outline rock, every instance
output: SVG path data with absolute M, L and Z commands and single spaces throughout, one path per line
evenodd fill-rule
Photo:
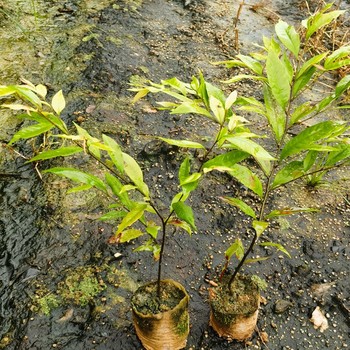
M 292 302 L 286 300 L 280 299 L 278 300 L 277 300 L 274 306 L 274 311 L 276 314 L 280 314 L 284 313 L 287 309 L 293 305 Z

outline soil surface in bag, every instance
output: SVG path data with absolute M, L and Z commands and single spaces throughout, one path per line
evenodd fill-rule
M 185 297 L 185 293 L 174 285 L 170 283 L 161 283 L 160 295 L 158 298 L 157 291 L 157 283 L 153 283 L 139 288 L 132 298 L 132 302 L 137 311 L 145 315 L 156 314 L 167 311 L 171 310 L 177 306 L 181 300 Z
M 235 72 L 209 64 L 256 50 L 255 43 L 261 45 L 263 36 L 270 36 L 279 19 L 295 25 L 310 15 L 321 3 L 315 0 L 246 0 L 237 17 L 240 1 L 225 0 L 35 0 L 0 1 L 0 49 L 1 85 L 20 84 L 20 77 L 48 86 L 49 99 L 61 88 L 68 102 L 63 117 L 70 126 L 74 120 L 98 138 L 103 132 L 117 140 L 125 151 L 138 159 L 145 173 L 145 180 L 166 211 L 173 197 L 179 190 L 177 182 L 178 167 L 186 152 L 160 142 L 157 136 L 206 142 L 213 130 L 209 120 L 171 115 L 155 109 L 155 95 L 133 105 L 129 84 L 151 80 L 156 82 L 175 76 L 187 83 L 200 69 L 208 81 L 219 86 Z M 66 193 L 73 185 L 67 180 L 44 174 L 42 181 L 37 173 L 53 165 L 68 165 L 64 162 L 35 164 L 25 162 L 40 143 L 20 142 L 15 151 L 5 147 L 22 122 L 7 112 L 0 111 L 0 349 L 13 350 L 133 350 L 142 348 L 132 325 L 131 298 L 138 286 L 157 278 L 156 263 L 148 252 L 134 252 L 135 244 L 111 245 L 108 240 L 116 232 L 116 223 L 101 222 L 96 219 L 108 211 L 108 200 L 98 192 Z M 282 244 L 291 254 L 291 258 L 269 247 L 255 246 L 253 257 L 269 257 L 268 260 L 245 266 L 244 273 L 257 275 L 267 281 L 268 287 L 262 294 L 265 299 L 259 312 L 258 330 L 247 344 L 220 339 L 209 326 L 208 289 L 221 273 L 226 249 L 239 237 L 247 248 L 252 236 L 246 231 L 250 223 L 241 213 L 221 201 L 218 196 L 243 197 L 252 207 L 257 199 L 232 178 L 220 173 L 208 174 L 189 203 L 193 209 L 198 230 L 190 236 L 182 231 L 168 236 L 164 259 L 163 278 L 171 278 L 181 283 L 189 293 L 190 331 L 186 350 L 262 349 L 281 350 L 342 350 L 350 347 L 350 184 L 348 167 L 331 173 L 324 179 L 330 181 L 316 188 L 305 187 L 305 181 L 296 182 L 288 189 L 278 189 L 270 199 L 270 208 L 311 207 L 319 209 L 318 213 L 305 213 L 273 219 L 264 239 Z M 225 88 L 226 95 L 233 91 L 262 100 L 261 85 L 248 80 Z M 344 43 L 348 42 L 349 12 L 345 12 L 341 28 L 321 44 L 332 50 L 334 36 Z M 251 128 L 259 133 L 266 128 L 266 121 L 247 115 Z M 83 158 L 75 158 L 70 162 L 82 170 L 93 171 L 94 166 Z M 328 329 L 315 329 L 310 319 L 316 308 L 323 324 L 327 321 Z M 307 98 L 313 103 L 334 83 L 332 79 Z M 331 117 L 349 120 L 348 114 L 336 110 Z M 337 1 L 342 9 L 350 9 L 349 1 Z M 230 269 L 238 262 L 231 260 Z

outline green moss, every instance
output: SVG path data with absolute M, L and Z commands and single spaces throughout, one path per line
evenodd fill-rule
M 58 293 L 61 295 L 62 299 L 74 302 L 74 303 L 79 305 L 84 306 L 88 304 L 93 301 L 96 296 L 106 288 L 104 282 L 96 277 L 96 271 L 94 267 L 79 267 L 68 272 L 67 276 L 64 281 L 59 283 L 58 288 Z
M 60 301 L 57 295 L 53 294 L 48 294 L 38 299 L 37 302 L 39 306 L 39 312 L 44 313 L 42 314 L 48 315 L 51 313 L 52 309 L 56 308 L 60 305 Z

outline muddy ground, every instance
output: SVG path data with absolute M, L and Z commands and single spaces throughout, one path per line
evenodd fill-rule
M 143 164 L 147 181 L 158 199 L 167 208 L 171 196 L 177 191 L 176 176 L 181 152 L 154 140 L 155 135 L 204 138 L 210 131 L 210 124 L 190 118 L 175 118 L 164 113 L 155 113 L 152 97 L 132 107 L 128 83 L 148 78 L 155 81 L 174 76 L 187 80 L 200 69 L 209 80 L 215 83 L 228 75 L 227 71 L 209 64 L 236 54 L 233 25 L 239 4 L 226 0 L 194 1 L 185 8 L 181 0 L 53 1 L 49 10 L 44 2 L 37 1 L 37 15 L 33 16 L 33 8 L 20 6 L 24 1 L 18 0 L 16 9 L 0 1 L 2 33 L 7 50 L 2 50 L 3 69 L 2 84 L 17 83 L 22 75 L 36 83 L 46 83 L 52 93 L 62 88 L 69 101 L 65 117 L 67 121 L 76 120 L 96 136 L 102 132 L 115 137 L 125 149 Z M 132 327 L 129 303 L 132 292 L 142 283 L 156 278 L 156 266 L 147 253 L 132 253 L 132 244 L 119 246 L 108 244 L 108 238 L 113 234 L 115 226 L 95 220 L 105 209 L 106 201 L 93 191 L 82 195 L 66 194 L 69 184 L 62 179 L 48 178 L 41 182 L 35 170 L 16 154 L 3 147 L 1 151 L 0 190 L 1 194 L 0 243 L 0 348 L 13 349 L 142 349 Z M 330 174 L 331 186 L 308 190 L 301 183 L 275 194 L 270 206 L 312 206 L 321 209 L 320 213 L 299 215 L 274 221 L 267 237 L 284 245 L 292 255 L 291 260 L 274 251 L 257 248 L 253 254 L 272 257 L 267 261 L 244 269 L 266 279 L 269 288 L 262 293 L 266 300 L 260 311 L 258 330 L 247 344 L 225 341 L 218 338 L 208 325 L 207 281 L 215 278 L 223 260 L 223 252 L 238 235 L 247 243 L 246 222 L 241 215 L 217 200 L 220 194 L 234 196 L 242 189 L 233 180 L 214 174 L 202 182 L 191 203 L 196 214 L 198 231 L 191 236 L 178 232 L 169 240 L 164 275 L 183 283 L 191 296 L 190 305 L 191 328 L 187 349 L 294 349 L 345 349 L 350 346 L 350 247 L 350 198 L 348 169 Z M 304 1 L 277 1 L 253 2 L 243 7 L 239 22 L 239 50 L 244 53 L 271 31 L 279 17 L 293 24 L 308 16 Z M 322 333 L 314 328 L 308 318 L 318 305 L 326 315 L 330 327 Z M 1 141 L 6 143 L 18 125 L 14 119 L 2 115 Z M 256 85 L 247 83 L 235 87 L 242 93 L 256 93 Z M 24 155 L 30 155 L 30 144 L 20 144 L 19 151 Z M 84 161 L 76 164 L 84 169 L 88 166 Z M 341 7 L 349 8 L 345 1 Z

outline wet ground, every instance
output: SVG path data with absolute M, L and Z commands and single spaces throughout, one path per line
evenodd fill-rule
M 183 1 L 169 0 L 77 1 L 52 1 L 49 10 L 45 1 L 17 1 L 10 4 L 0 1 L 0 14 L 2 38 L 2 84 L 18 83 L 20 76 L 49 85 L 51 93 L 62 88 L 68 97 L 67 120 L 76 120 L 93 133 L 106 133 L 117 138 L 124 148 L 142 162 L 150 186 L 165 206 L 177 188 L 173 180 L 177 172 L 177 151 L 153 140 L 155 135 L 175 135 L 184 139 L 189 133 L 203 138 L 210 130 L 210 125 L 190 119 L 177 118 L 153 111 L 151 99 L 132 107 L 127 84 L 147 78 L 155 81 L 174 76 L 187 79 L 199 69 L 214 83 L 228 73 L 207 63 L 224 59 L 238 51 L 247 52 L 264 34 L 268 36 L 279 17 L 293 24 L 308 15 L 304 1 L 254 1 L 243 7 L 238 24 L 239 41 L 235 41 L 233 27 L 238 5 L 226 0 L 194 1 L 185 8 Z M 69 183 L 57 178 L 41 182 L 35 170 L 16 154 L 2 147 L 0 177 L 1 208 L 0 229 L 0 348 L 13 349 L 142 349 L 132 327 L 129 303 L 132 292 L 139 284 L 156 278 L 155 265 L 149 255 L 132 253 L 133 245 L 114 246 L 107 243 L 115 227 L 95 220 L 105 208 L 105 200 L 93 192 L 82 195 L 66 194 Z M 263 295 L 266 299 L 259 316 L 258 331 L 249 343 L 228 343 L 218 338 L 208 326 L 207 281 L 214 278 L 225 249 L 239 235 L 246 242 L 244 218 L 218 201 L 217 196 L 223 193 L 234 196 L 239 185 L 217 175 L 206 178 L 191 203 L 196 213 L 198 232 L 191 237 L 179 232 L 169 241 L 164 274 L 184 284 L 191 297 L 190 306 L 191 328 L 187 349 L 345 349 L 350 346 L 350 247 L 350 199 L 348 169 L 330 175 L 331 188 L 308 189 L 296 184 L 291 191 L 282 190 L 273 197 L 273 205 L 311 206 L 321 208 L 321 213 L 296 216 L 274 222 L 268 234 L 271 240 L 277 240 L 288 248 L 293 258 L 288 259 L 273 251 L 256 248 L 255 255 L 271 255 L 271 260 L 245 269 L 264 277 L 269 285 Z M 314 329 L 309 319 L 317 305 L 325 313 L 330 327 L 322 333 Z M 16 127 L 16 121 L 7 115 L 2 115 L 1 141 L 7 142 Z M 22 155 L 30 154 L 32 146 L 23 144 L 18 148 Z M 237 87 L 242 92 L 254 91 L 255 85 L 244 84 Z M 83 168 L 88 165 L 81 161 L 78 165 Z

